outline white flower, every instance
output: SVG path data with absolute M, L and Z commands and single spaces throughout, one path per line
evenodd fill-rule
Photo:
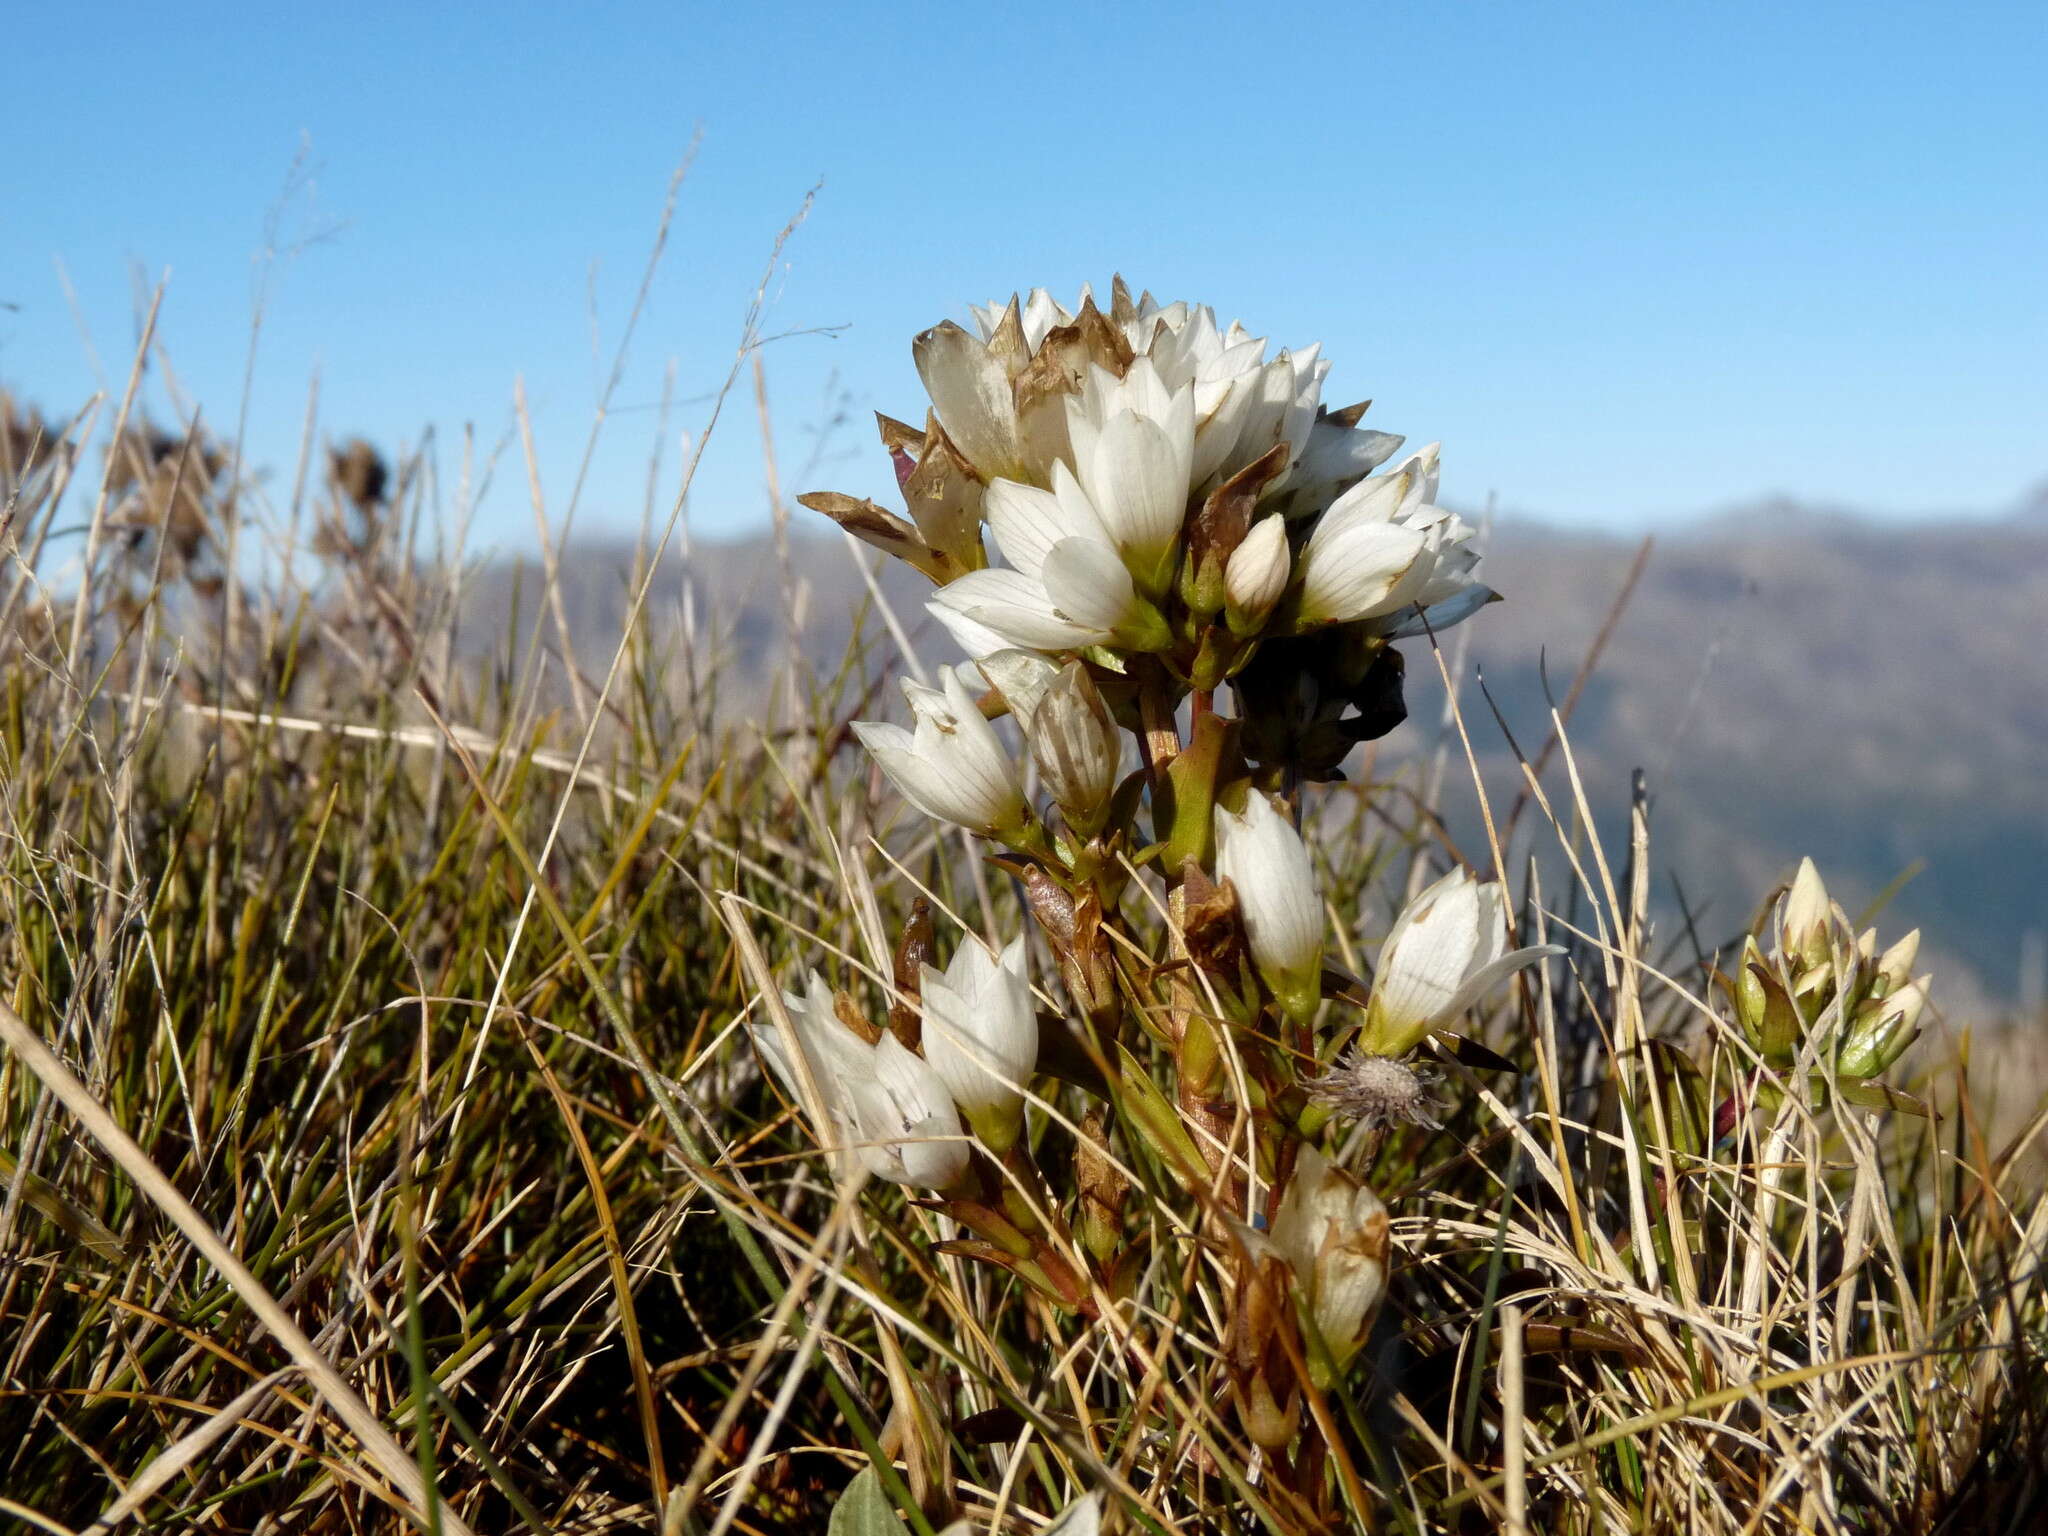
M 1256 523 L 1226 562 L 1224 576 L 1227 620 L 1235 633 L 1248 636 L 1256 632 L 1284 593 L 1292 575 L 1292 559 L 1284 518 L 1273 514 Z
M 1388 473 L 1359 481 L 1337 498 L 1316 521 L 1297 566 L 1301 582 L 1296 622 L 1305 629 L 1328 623 L 1369 621 L 1372 632 L 1390 639 L 1446 629 L 1481 609 L 1495 594 L 1471 579 L 1480 556 L 1469 546 L 1477 531 L 1457 515 L 1432 504 L 1439 478 L 1438 450 L 1432 443 Z
M 902 687 L 916 717 L 914 733 L 888 723 L 853 721 L 854 733 L 907 799 L 932 816 L 994 837 L 1020 829 L 1029 817 L 1016 770 L 992 726 L 955 673 L 947 671 L 942 689 L 927 688 L 906 680 Z
M 833 1131 L 843 1137 L 851 1122 L 843 1085 L 849 1079 L 869 1072 L 871 1048 L 838 1019 L 832 992 L 816 970 L 809 972 L 806 995 L 784 992 L 782 998 L 811 1079 Z M 799 1104 L 809 1103 L 802 1082 L 783 1035 L 772 1020 L 759 1012 L 748 1021 L 748 1030 L 762 1059 L 767 1063 L 791 1100 Z
M 1232 813 L 1219 803 L 1215 808 L 1216 866 L 1219 879 L 1228 879 L 1235 891 L 1239 914 L 1254 963 L 1282 1006 L 1293 1017 L 1305 1018 L 1319 1003 L 1324 911 L 1306 847 L 1293 827 L 1261 791 L 1250 790 L 1243 814 Z
M 1121 380 L 1101 366 L 1091 367 L 1082 396 L 1066 401 L 1067 427 L 1075 470 L 1108 540 L 1121 554 L 1142 589 L 1157 598 L 1171 580 L 1190 493 L 1196 427 L 1194 393 L 1191 383 L 1169 392 L 1149 358 L 1138 358 Z
M 871 1173 L 890 1182 L 941 1191 L 958 1182 L 972 1156 L 947 1086 L 930 1064 L 907 1049 L 893 1034 L 884 1034 L 873 1049 L 869 1074 L 850 1077 L 845 1085 L 859 1157 Z
M 1431 545 L 1428 529 L 1411 523 L 1425 508 L 1423 454 L 1385 475 L 1367 478 L 1342 495 L 1318 518 L 1298 561 L 1301 590 L 1299 609 L 1302 627 L 1357 620 L 1393 613 L 1415 601 L 1434 566 L 1425 556 Z
M 839 1019 L 831 991 L 815 971 L 809 973 L 807 995 L 783 993 L 783 1000 L 827 1125 L 813 1127 L 821 1142 L 853 1146 L 864 1167 L 878 1177 L 923 1188 L 942 1189 L 956 1182 L 970 1157 L 951 1098 L 932 1069 L 888 1033 L 871 1046 Z M 791 1098 L 802 1105 L 810 1103 L 784 1039 L 771 1020 L 756 1017 L 747 1026 L 759 1052 Z
M 1303 1145 L 1270 1230 L 1270 1239 L 1294 1271 L 1307 1312 L 1337 1367 L 1341 1369 L 1363 1344 L 1386 1284 L 1390 1243 L 1390 1221 L 1384 1203 L 1367 1185 L 1323 1156 L 1313 1145 Z
M 1031 755 L 1048 790 L 1075 831 L 1090 837 L 1104 824 L 1121 763 L 1123 737 L 1082 663 L 1070 661 L 1039 698 L 1025 731 Z
M 1149 601 L 1163 595 L 1173 576 L 1188 497 L 1193 428 L 1192 391 L 1166 394 L 1150 364 L 1140 360 L 1123 380 L 1093 367 L 1086 396 L 1065 401 L 1076 469 L 1056 460 L 1043 475 L 1050 489 L 1009 477 L 992 480 L 982 506 L 1009 571 L 977 571 L 942 588 L 940 607 L 1029 649 L 1066 649 L 1118 639 L 1136 649 L 1159 649 L 1172 639 Z
M 1413 1048 L 1428 1032 L 1447 1025 L 1511 972 L 1563 949 L 1552 944 L 1506 952 L 1507 930 L 1503 891 L 1498 881 L 1481 882 L 1457 868 L 1428 887 L 1399 915 L 1381 950 L 1359 1048 L 1373 1055 L 1398 1056 Z
M 1013 1143 L 1021 1121 L 1023 1091 L 1037 1065 L 1038 1023 L 1025 966 L 1025 942 L 1020 936 L 1005 947 L 999 959 L 975 938 L 964 941 L 944 973 L 925 965 L 920 988 L 924 1017 L 923 1044 L 925 1059 L 984 1138 L 999 1153 Z
M 1010 567 L 974 571 L 941 587 L 927 606 L 951 627 L 947 615 L 956 615 L 1020 648 L 1042 651 L 1070 650 L 1117 641 L 1135 650 L 1164 650 L 1173 640 L 1159 611 L 1140 596 L 1120 552 L 1111 542 L 1088 495 L 1064 464 L 1054 465 L 1051 492 L 1005 480 L 991 485 L 985 499 L 992 531 Z

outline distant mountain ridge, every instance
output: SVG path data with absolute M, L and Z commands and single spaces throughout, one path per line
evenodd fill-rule
M 2013 996 L 2027 937 L 2048 923 L 2048 486 L 2009 517 L 1900 525 L 1780 501 L 1734 510 L 1662 534 L 1570 725 L 1572 751 L 1613 850 L 1625 819 L 1631 770 L 1644 768 L 1653 802 L 1653 856 L 1662 893 L 1674 871 L 1711 934 L 1733 932 L 1801 854 L 1811 854 L 1851 912 L 1921 860 L 1925 864 L 1892 901 L 1883 929 L 1924 926 L 1951 1007 Z M 1545 686 L 1560 700 L 1611 610 L 1641 541 L 1509 518 L 1491 530 L 1482 575 L 1506 597 L 1443 643 L 1485 687 L 1525 750 L 1534 754 L 1549 728 Z M 676 612 L 686 575 L 744 674 L 765 678 L 786 635 L 779 562 L 767 536 L 701 545 L 660 580 L 656 618 Z M 866 591 L 838 536 L 813 529 L 792 541 L 805 651 L 818 662 L 838 660 Z M 565 597 L 580 651 L 614 639 L 631 549 L 587 540 L 565 564 Z M 1433 745 L 1443 701 L 1425 643 L 1409 641 L 1411 722 L 1386 745 L 1396 755 Z M 949 641 L 922 614 L 923 582 L 884 563 L 879 584 L 929 660 L 956 659 Z M 1476 689 L 1465 708 L 1491 797 L 1505 805 L 1522 778 Z M 1455 770 L 1445 777 L 1445 815 L 1482 847 L 1470 776 Z M 501 613 L 517 563 L 489 567 L 472 587 L 471 614 Z

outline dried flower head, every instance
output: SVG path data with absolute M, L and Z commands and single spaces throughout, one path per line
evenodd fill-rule
M 1372 1055 L 1354 1048 L 1304 1086 L 1312 1101 L 1330 1106 L 1339 1117 L 1373 1127 L 1412 1123 L 1438 1129 L 1440 1104 L 1431 1091 L 1435 1078 L 1392 1058 Z

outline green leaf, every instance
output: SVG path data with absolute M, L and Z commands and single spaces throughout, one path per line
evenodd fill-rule
M 1859 1081 L 1842 1077 L 1837 1085 L 1840 1098 L 1859 1107 L 1892 1111 L 1924 1118 L 1939 1118 L 1926 1101 L 1876 1081 Z M 1824 1087 L 1824 1080 L 1816 1076 L 1816 1088 Z
M 1117 1095 L 1118 1105 L 1163 1161 L 1176 1166 L 1185 1175 L 1200 1179 L 1208 1178 L 1207 1165 L 1164 1093 L 1125 1045 L 1118 1045 L 1123 1069 Z
M 882 1490 L 877 1472 L 871 1465 L 858 1474 L 847 1487 L 833 1508 L 828 1525 L 828 1536 L 909 1536 L 909 1531 Z

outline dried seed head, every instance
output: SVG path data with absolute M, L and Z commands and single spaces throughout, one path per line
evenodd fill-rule
M 1440 1106 L 1423 1075 L 1399 1061 L 1354 1050 L 1306 1085 L 1310 1099 L 1331 1106 L 1339 1116 L 1374 1126 L 1410 1123 L 1437 1128 Z
M 352 438 L 338 448 L 329 449 L 329 478 L 335 490 L 360 512 L 367 514 L 386 503 L 389 483 L 389 470 L 383 458 L 369 442 L 360 438 Z

